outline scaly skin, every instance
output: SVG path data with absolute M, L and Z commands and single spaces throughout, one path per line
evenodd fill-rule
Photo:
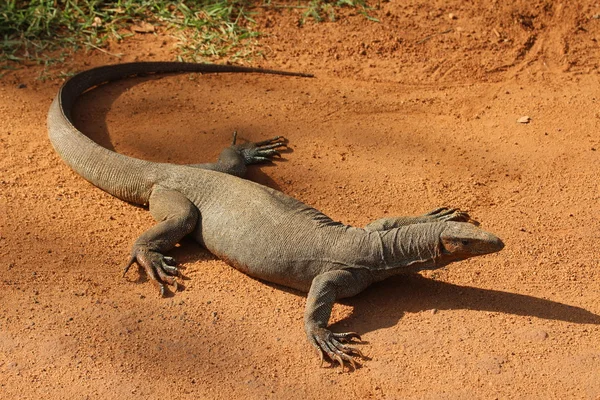
M 114 80 L 144 73 L 191 72 L 215 73 L 224 72 L 248 72 L 304 76 L 310 75 L 205 64 L 161 63 L 132 63 L 97 68 L 76 75 L 64 84 L 50 108 L 48 116 L 49 137 L 54 147 L 66 163 L 85 179 L 122 200 L 147 206 L 158 223 L 142 234 L 135 242 L 125 272 L 134 263 L 139 264 L 159 287 L 160 293 L 165 294 L 165 283 L 177 289 L 178 270 L 173 259 L 164 255 L 186 235 L 190 235 L 211 252 L 239 270 L 253 277 L 308 292 L 304 326 L 308 339 L 323 359 L 324 355 L 343 366 L 347 363 L 356 368 L 355 356 L 362 356 L 361 352 L 343 343 L 360 338 L 357 333 L 332 333 L 327 327 L 333 304 L 338 299 L 355 295 L 371 284 L 396 274 L 438 268 L 456 261 L 501 250 L 504 245 L 500 239 L 470 223 L 467 213 L 443 207 L 421 216 L 388 218 L 375 221 L 364 228 L 352 227 L 335 222 L 317 210 L 276 190 L 243 179 L 247 164 L 269 161 L 286 142 L 280 137 L 257 143 L 233 145 L 222 152 L 218 162 L 213 164 L 183 165 L 150 162 L 120 155 L 96 144 L 72 125 L 71 110 L 78 96 L 89 88 Z

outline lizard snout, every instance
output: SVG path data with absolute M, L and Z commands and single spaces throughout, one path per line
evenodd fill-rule
M 447 222 L 448 226 L 442 233 L 440 239 L 445 251 L 458 257 L 463 258 L 467 258 L 478 255 L 488 254 L 500 251 L 504 248 L 504 244 L 502 240 L 493 234 L 485 231 L 472 224 L 464 222 Z

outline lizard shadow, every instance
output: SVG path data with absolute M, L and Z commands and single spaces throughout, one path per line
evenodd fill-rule
M 401 274 L 374 284 L 354 297 L 343 299 L 339 302 L 353 307 L 353 312 L 349 316 L 330 325 L 334 331 L 354 330 L 361 334 L 397 325 L 406 312 L 416 313 L 434 309 L 439 310 L 470 310 L 496 312 L 583 324 L 600 325 L 600 316 L 583 308 L 532 296 L 496 290 L 457 285 L 427 278 L 419 274 Z M 213 260 L 219 259 L 190 239 L 186 237 L 179 246 L 170 252 L 181 263 Z M 306 297 L 306 293 L 270 282 L 257 279 L 263 284 L 299 297 Z M 185 267 L 182 271 L 185 276 Z
M 364 333 L 396 325 L 406 312 L 415 313 L 433 309 L 442 310 L 451 310 L 460 309 L 496 312 L 583 324 L 593 324 L 600 325 L 600 316 L 582 308 L 532 296 L 501 291 L 456 285 L 426 278 L 419 274 L 397 275 L 375 284 L 353 298 L 343 300 L 342 303 L 355 307 L 352 314 L 332 325 L 334 330 L 339 331 L 348 330 L 348 326 L 360 333 Z M 373 310 L 378 310 L 375 317 Z
M 583 324 L 591 324 L 600 325 L 600 316 L 580 307 L 532 296 L 496 290 L 457 285 L 427 278 L 419 274 L 402 274 L 374 284 L 356 296 L 346 299 L 342 299 L 340 303 L 354 307 L 351 315 L 338 321 L 330 326 L 335 331 L 345 331 L 349 328 L 361 334 L 397 325 L 406 312 L 416 313 L 434 309 L 439 310 L 455 310 L 459 309 L 496 312 Z M 174 256 L 181 264 L 219 259 L 189 238 L 185 238 L 179 246 L 172 250 L 170 255 Z M 306 293 L 273 283 L 257 279 L 266 285 L 299 297 L 306 297 Z M 142 271 L 137 283 L 145 282 L 147 278 Z M 185 268 L 181 268 L 185 279 Z M 168 293 L 170 298 L 174 293 Z
M 117 99 L 130 89 L 145 82 L 163 79 L 178 74 L 162 74 L 156 75 L 139 76 L 104 84 L 89 90 L 82 94 L 73 109 L 73 116 L 74 125 L 88 137 L 103 147 L 112 151 L 117 152 L 109 131 L 107 120 L 108 113 Z M 136 141 L 133 157 L 156 162 L 172 162 L 178 164 L 188 164 L 184 162 L 177 162 L 178 156 L 173 156 L 174 150 L 169 152 L 169 146 L 175 145 L 167 143 L 161 148 L 161 152 L 157 154 L 156 146 L 150 141 L 142 140 Z M 273 161 L 257 165 L 250 165 L 245 178 L 280 191 L 280 186 L 263 171 L 287 160 L 281 157 L 276 157 Z M 216 162 L 216 160 L 197 159 L 193 158 L 188 161 L 195 164 Z M 245 129 L 241 127 L 237 127 L 240 132 L 239 143 L 245 143 L 245 139 L 243 133 Z M 199 117 L 197 131 L 200 132 L 205 128 L 203 119 Z M 170 108 L 168 103 L 158 105 L 153 103 L 151 106 L 155 112 L 157 107 Z M 279 152 L 283 155 L 293 152 L 291 148 L 287 147 Z M 203 143 L 201 147 L 210 147 L 212 143 Z M 191 153 L 193 150 L 185 150 Z M 233 134 L 233 130 L 228 134 Z

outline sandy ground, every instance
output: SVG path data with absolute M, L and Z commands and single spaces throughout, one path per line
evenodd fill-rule
M 46 136 L 45 113 L 63 79 L 38 80 L 41 68 L 31 67 L 8 73 L 0 80 L 0 393 L 2 399 L 316 398 L 491 399 L 521 398 L 600 399 L 600 133 L 600 6 L 599 2 L 388 1 L 371 14 L 382 21 L 374 24 L 355 12 L 343 13 L 337 21 L 298 27 L 296 10 L 258 15 L 264 57 L 253 65 L 315 73 L 315 79 L 247 75 L 229 76 L 188 75 L 132 79 L 103 86 L 84 95 L 75 112 L 79 127 L 96 141 L 119 152 L 151 160 L 191 164 L 215 159 L 236 128 L 245 139 L 259 140 L 284 133 L 292 148 L 280 162 L 253 169 L 251 177 L 319 208 L 336 220 L 360 226 L 385 215 L 420 214 L 443 204 L 464 209 L 507 243 L 503 252 L 451 265 L 445 269 L 388 280 L 333 308 L 333 330 L 357 330 L 365 341 L 357 346 L 372 358 L 352 373 L 331 366 L 321 367 L 302 330 L 304 296 L 248 278 L 187 240 L 173 252 L 186 274 L 185 290 L 163 300 L 144 276 L 132 271 L 125 280 L 120 274 L 133 240 L 153 223 L 149 213 L 105 194 L 76 175 L 55 154 Z M 172 59 L 170 39 L 161 32 L 155 36 L 138 36 L 108 51 L 125 54 L 119 59 L 97 52 L 76 54 L 67 64 L 51 68 L 53 74 L 131 60 Z M 516 123 L 521 116 L 532 117 L 528 124 Z

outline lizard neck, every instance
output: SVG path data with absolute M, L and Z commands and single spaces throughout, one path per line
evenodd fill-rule
M 440 239 L 440 235 L 444 229 L 444 224 L 440 223 L 425 223 L 423 224 L 414 224 L 383 231 L 372 232 L 378 235 L 381 243 L 382 251 L 382 258 L 385 266 L 383 270 L 400 270 L 397 272 L 416 272 L 425 269 L 433 269 L 441 267 L 449 263 L 444 260 Z

